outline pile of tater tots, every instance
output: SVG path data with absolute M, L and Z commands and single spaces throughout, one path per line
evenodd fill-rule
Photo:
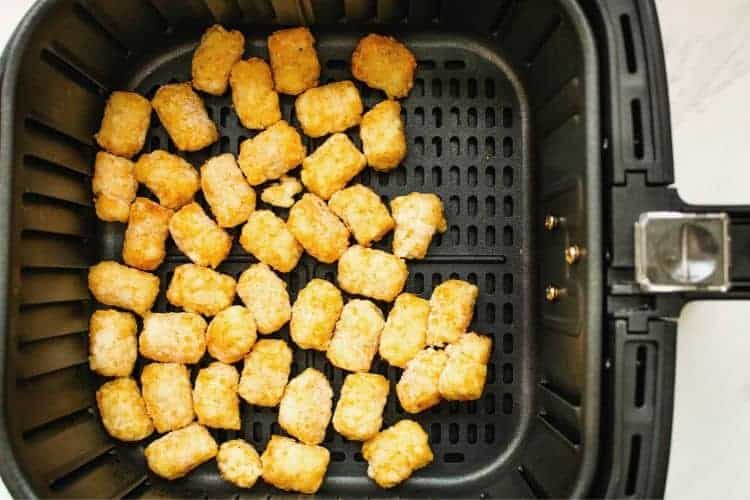
M 402 292 L 408 277 L 407 259 L 425 259 L 433 236 L 447 229 L 442 200 L 433 193 L 412 193 L 392 199 L 388 208 L 373 189 L 349 182 L 367 166 L 384 173 L 400 165 L 408 150 L 399 100 L 410 94 L 417 62 L 410 50 L 394 38 L 372 34 L 360 39 L 351 57 L 352 76 L 388 96 L 367 111 L 352 80 L 319 85 L 320 66 L 312 34 L 305 27 L 276 31 L 267 38 L 269 62 L 257 57 L 242 59 L 246 44 L 242 34 L 216 25 L 206 30 L 192 58 L 192 82 L 161 85 L 150 101 L 137 93 L 120 91 L 110 94 L 96 140 L 103 150 L 96 155 L 93 183 L 96 214 L 102 221 L 126 223 L 121 261 L 103 261 L 91 267 L 87 283 L 99 306 L 90 319 L 90 368 L 107 379 L 95 394 L 101 419 L 109 435 L 124 442 L 150 439 L 144 454 L 151 472 L 170 481 L 215 458 L 222 478 L 241 488 L 251 488 L 259 478 L 282 490 L 314 494 L 321 486 L 329 464 L 329 452 L 322 444 L 329 424 L 348 440 L 361 441 L 368 476 L 384 489 L 398 485 L 434 459 L 425 430 L 414 420 L 402 419 L 383 429 L 383 413 L 391 387 L 386 377 L 370 372 L 375 355 L 403 370 L 394 392 L 405 412 L 417 414 L 445 400 L 460 401 L 479 399 L 484 388 L 492 339 L 468 331 L 479 289 L 471 283 L 453 279 L 439 284 L 428 299 Z M 141 154 L 153 110 L 179 152 L 200 151 L 220 139 L 200 94 L 222 95 L 229 90 L 239 123 L 258 133 L 240 144 L 238 154 L 220 154 L 197 166 L 163 149 Z M 207 428 L 237 430 L 253 416 L 242 412 L 251 405 L 278 408 L 278 424 L 286 435 L 273 435 L 263 451 L 239 438 L 218 444 Z M 312 278 L 291 302 L 282 274 L 294 271 L 304 251 L 319 262 L 337 264 L 336 282 Z M 334 367 L 348 372 L 334 407 L 334 389 L 323 372 L 308 367 L 290 380 L 293 348 L 321 350 Z M 165 287 L 167 301 L 182 312 L 151 312 L 160 290 L 160 278 L 154 273 L 165 260 L 168 236 L 191 263 L 178 265 Z M 215 270 L 229 255 L 233 242 L 229 228 L 237 228 L 239 245 L 256 259 L 237 279 Z M 296 95 L 294 109 L 301 131 L 282 119 L 278 94 Z M 257 190 L 265 206 L 289 209 L 286 221 L 270 209 L 256 210 Z M 392 252 L 370 248 L 393 230 Z M 317 149 L 307 152 L 302 135 L 325 139 Z M 358 126 L 362 152 L 344 132 Z M 288 324 L 290 343 L 273 335 Z M 193 381 L 189 365 L 201 364 Z M 206 208 L 194 200 L 200 189 Z M 139 353 L 144 367 L 134 372 Z

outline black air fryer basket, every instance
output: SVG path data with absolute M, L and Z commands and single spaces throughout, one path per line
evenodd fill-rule
M 357 179 L 388 199 L 412 191 L 436 192 L 444 199 L 450 229 L 432 244 L 427 260 L 411 262 L 407 290 L 427 297 L 438 283 L 453 276 L 476 283 L 481 289 L 472 328 L 494 337 L 486 393 L 475 403 L 444 403 L 415 417 L 428 433 L 436 461 L 393 490 L 380 490 L 368 478 L 359 446 L 330 431 L 325 441 L 332 460 L 320 497 L 471 497 L 659 496 L 663 492 L 669 449 L 674 375 L 675 317 L 687 299 L 747 296 L 750 262 L 742 248 L 750 244 L 746 210 L 685 206 L 668 186 L 673 182 L 668 106 L 661 44 L 653 0 L 129 0 L 39 0 L 22 22 L 3 54 L 0 120 L 0 243 L 2 400 L 0 419 L 0 471 L 10 491 L 17 497 L 285 496 L 261 482 L 251 491 L 239 491 L 220 479 L 213 460 L 179 481 L 167 482 L 148 473 L 140 444 L 124 444 L 110 439 L 99 422 L 93 393 L 102 381 L 87 369 L 87 323 L 93 304 L 86 285 L 87 267 L 102 259 L 119 259 L 124 227 L 95 220 L 90 185 L 96 132 L 107 95 L 114 89 L 134 89 L 150 98 L 159 84 L 190 79 L 190 56 L 203 30 L 214 22 L 243 30 L 248 42 L 245 54 L 267 57 L 265 37 L 280 26 L 309 25 L 316 37 L 324 82 L 350 78 L 349 59 L 357 39 L 369 32 L 392 34 L 409 45 L 419 61 L 414 88 L 403 104 L 410 151 L 402 166 L 387 175 L 365 170 Z M 239 125 L 228 97 L 203 96 L 222 138 L 207 150 L 184 155 L 194 166 L 220 152 L 237 152 L 239 142 L 253 133 Z M 275 411 L 243 405 L 243 426 L 239 432 L 213 431 L 219 441 L 240 436 L 262 450 L 272 433 L 279 432 Z M 292 298 L 313 277 L 335 278 L 335 267 L 304 258 L 296 270 L 286 276 Z M 326 372 L 337 395 L 344 374 L 329 365 L 321 353 L 296 350 L 292 374 L 312 365 Z M 219 270 L 237 276 L 253 259 L 237 245 Z M 153 119 L 144 151 L 174 148 L 157 119 Z M 170 242 L 169 256 L 159 272 L 163 287 L 183 258 Z M 405 417 L 393 397 L 384 411 L 386 426 Z M 366 108 L 383 98 L 381 93 L 359 85 Z M 373 367 L 395 383 L 400 373 L 379 361 Z M 282 97 L 283 116 L 294 125 L 291 98 Z M 729 253 L 727 211 L 731 217 L 734 253 Z M 155 309 L 171 310 L 162 294 Z M 712 271 L 696 278 L 695 269 Z

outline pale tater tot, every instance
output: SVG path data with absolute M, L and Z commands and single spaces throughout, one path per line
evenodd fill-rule
M 433 290 L 430 300 L 430 311 L 428 319 L 427 345 L 440 346 L 456 342 L 467 329 L 473 316 L 473 312 L 479 291 L 477 286 L 461 280 L 452 279 L 442 283 Z
M 407 152 L 406 136 L 403 121 L 401 117 L 401 106 L 397 101 L 387 100 L 377 104 L 363 116 L 360 127 L 360 133 L 364 153 L 370 166 L 379 171 L 388 171 L 397 167 L 405 157 Z
M 250 185 L 255 186 L 270 180 L 274 180 L 279 178 L 302 163 L 305 158 L 307 150 L 298 131 L 284 120 L 280 120 L 254 137 L 245 140 L 241 143 L 238 158 L 239 165 Z
M 379 432 L 382 425 L 384 408 L 386 404 L 389 391 L 389 382 L 383 375 L 369 373 L 354 373 L 346 376 L 333 418 L 333 428 L 347 439 L 362 441 L 369 439 Z
M 402 368 L 425 347 L 428 317 L 430 308 L 428 301 L 410 293 L 405 293 L 398 296 L 388 316 L 380 341 L 379 352 L 380 356 L 393 366 Z
M 200 189 L 200 181 L 198 172 L 190 163 L 178 156 L 163 150 L 157 150 L 140 156 L 135 165 L 135 174 L 137 181 L 143 184 L 158 198 L 161 205 L 171 209 L 178 209 L 194 200 L 195 193 Z
M 131 374 L 137 357 L 137 326 L 134 316 L 130 313 L 110 309 L 95 311 L 90 318 L 89 329 L 89 365 L 91 370 L 105 377 L 126 377 Z
M 349 181 L 365 168 L 366 164 L 365 156 L 361 153 L 345 134 L 337 133 L 330 137 L 310 155 L 304 159 L 301 177 L 303 183 L 307 189 L 327 201 L 335 192 L 344 188 Z
M 141 376 L 141 381 L 144 399 L 148 413 L 151 417 L 157 432 L 163 433 L 182 428 L 193 422 L 194 414 L 192 391 L 189 371 L 184 365 L 176 363 L 151 363 L 144 367 Z
M 354 77 L 364 82 L 371 87 L 383 90 L 391 98 L 399 98 L 406 97 L 412 88 L 417 62 L 413 53 L 403 44 L 391 37 L 375 34 L 369 34 L 359 41 L 352 55 L 351 68 Z
M 281 272 L 288 272 L 295 268 L 302 254 L 303 249 L 289 228 L 286 222 L 269 210 L 259 210 L 252 213 L 242 229 L 239 240 L 242 247 L 254 256 L 261 262 L 266 264 Z
M 226 153 L 208 160 L 201 168 L 201 184 L 204 196 L 210 206 L 219 226 L 226 228 L 233 227 L 245 222 L 255 209 L 256 199 L 255 191 L 247 183 L 232 154 Z
M 439 403 L 440 399 L 438 384 L 440 375 L 444 368 L 448 358 L 444 351 L 427 348 L 420 352 L 408 362 L 396 387 L 396 392 L 400 403 L 404 410 L 410 413 L 419 413 Z
M 194 407 L 199 423 L 208 427 L 235 430 L 240 430 L 240 417 L 239 398 L 237 394 L 239 381 L 239 374 L 233 366 L 219 362 L 213 362 L 207 367 L 200 370 L 195 381 L 193 396 Z
M 290 209 L 287 225 L 297 240 L 308 253 L 319 261 L 326 263 L 332 263 L 339 259 L 349 245 L 349 231 L 341 220 L 331 211 L 323 200 L 313 194 L 307 193 Z
M 214 316 L 231 305 L 235 297 L 236 282 L 231 276 L 225 275 L 207 268 L 192 264 L 185 264 L 177 267 L 166 293 L 167 300 L 172 304 L 182 308 L 187 311 L 209 316 Z
M 306 91 L 295 100 L 295 112 L 305 135 L 312 137 L 320 137 L 331 133 L 342 132 L 360 123 L 364 107 L 358 89 L 351 81 L 346 80 L 331 83 L 310 89 Z
M 303 443 L 312 445 L 321 443 L 325 436 L 327 427 L 331 419 L 333 391 L 329 382 L 323 373 L 313 368 L 307 368 L 301 374 L 290 380 L 285 390 L 279 406 L 278 422 L 282 429 Z
M 475 400 L 480 398 L 485 386 L 487 369 L 492 343 L 491 338 L 471 332 L 462 335 L 456 343 L 447 346 L 445 351 L 448 356 L 448 360 L 440 376 L 439 383 L 439 390 L 442 397 L 448 400 Z
M 202 100 L 192 88 L 190 83 L 177 83 L 160 86 L 152 100 L 152 105 L 164 127 L 177 148 L 182 151 L 198 151 L 217 141 L 220 137 L 216 126 L 209 116 Z
M 277 276 L 266 264 L 258 263 L 252 265 L 240 275 L 237 286 L 237 293 L 248 308 L 253 314 L 258 332 L 262 334 L 269 334 L 277 331 L 290 320 L 291 312 L 290 298 L 287 289 L 286 283 Z
M 266 483 L 285 491 L 293 491 L 308 494 L 316 493 L 321 486 L 327 470 L 330 459 L 330 452 L 322 446 L 302 444 L 290 438 L 273 434 L 266 448 L 261 456 L 262 468 L 262 477 Z
M 240 488 L 252 488 L 262 473 L 262 466 L 260 457 L 255 449 L 252 445 L 241 439 L 234 439 L 221 444 L 216 458 L 219 471 L 222 478 Z
M 131 204 L 135 198 L 138 185 L 134 172 L 134 165 L 130 160 L 100 151 L 96 155 L 92 185 L 96 214 L 99 219 L 110 222 L 127 222 Z
M 254 57 L 249 59 L 235 63 L 231 70 L 230 81 L 232 92 L 232 99 L 235 111 L 242 125 L 249 129 L 264 129 L 281 120 L 281 113 L 278 95 L 275 91 L 270 66 L 262 59 Z
M 113 437 L 122 441 L 137 441 L 145 438 L 153 433 L 154 427 L 146 409 L 146 406 L 136 383 L 132 378 L 117 378 L 104 384 L 97 390 L 96 395 L 97 404 L 102 423 L 108 433 Z
M 125 232 L 122 253 L 123 260 L 127 265 L 147 271 L 155 270 L 162 262 L 166 254 L 166 242 L 169 232 L 169 222 L 174 212 L 146 198 L 138 197 L 132 205 L 130 211 L 127 228 Z
M 225 363 L 234 363 L 240 361 L 249 352 L 257 339 L 255 319 L 249 309 L 241 306 L 231 306 L 217 314 L 211 321 L 208 327 L 206 337 L 208 351 L 211 356 Z
M 174 214 L 170 221 L 169 231 L 177 247 L 195 264 L 216 268 L 228 255 L 231 249 L 232 241 L 231 236 L 211 219 L 197 203 L 193 202 L 183 207 Z
M 196 422 L 186 427 L 169 433 L 154 441 L 145 448 L 145 456 L 149 469 L 159 476 L 169 480 L 173 480 L 184 476 L 203 463 L 208 461 L 216 456 L 218 447 L 215 441 L 206 428 Z
M 214 95 L 223 95 L 227 88 L 231 69 L 236 62 L 240 60 L 244 51 L 245 39 L 241 32 L 235 30 L 227 31 L 222 26 L 215 24 L 207 29 L 202 36 L 200 42 L 193 55 L 192 62 L 192 83 L 194 88 Z
M 307 89 L 314 87 L 318 84 L 320 73 L 320 65 L 314 45 L 315 39 L 308 29 L 304 27 L 299 27 L 276 31 L 269 36 L 267 41 L 270 59 L 276 90 L 281 93 L 295 95 L 299 94 Z
M 264 339 L 257 341 L 250 353 L 245 357 L 243 369 L 240 380 L 238 392 L 241 397 L 249 403 L 260 406 L 271 407 L 277 406 L 280 402 L 290 374 L 293 353 L 285 341 L 278 339 Z
M 174 313 L 150 313 L 144 317 L 143 328 L 139 341 L 139 349 L 142 356 L 156 361 L 193 364 L 198 362 L 204 354 L 206 349 L 206 321 L 198 314 L 187 312 L 176 312 Z
M 351 294 L 360 295 L 388 302 L 392 302 L 403 290 L 408 276 L 408 270 L 404 261 L 393 255 L 383 251 L 367 248 L 357 245 L 353 245 L 339 258 L 337 277 L 340 288 Z
M 335 328 L 326 356 L 333 365 L 339 368 L 354 372 L 367 372 L 378 349 L 379 340 L 384 324 L 383 314 L 377 306 L 368 300 L 355 299 L 348 302 L 344 307 Z
M 140 151 L 144 144 L 151 117 L 151 105 L 147 99 L 135 92 L 115 91 L 109 97 L 106 104 L 100 130 L 95 136 L 97 143 L 103 148 L 113 154 L 121 157 L 130 158 Z
M 91 267 L 88 276 L 88 286 L 95 299 L 103 304 L 133 311 L 142 316 L 149 312 L 155 301 L 159 291 L 159 278 L 155 275 L 126 266 L 113 261 L 104 261 Z
M 321 279 L 313 279 L 300 290 L 292 308 L 290 327 L 290 335 L 293 341 L 302 349 L 315 349 L 321 351 L 327 350 L 334 329 L 343 308 L 343 299 L 340 290 L 328 281 Z
M 447 228 L 442 200 L 434 193 L 410 193 L 410 194 L 394 198 L 390 203 L 392 214 L 396 224 L 393 241 L 393 253 L 400 257 L 410 259 L 421 259 L 425 257 L 433 236 L 437 232 L 444 233 Z
M 383 238 L 394 226 L 394 221 L 391 217 L 386 206 L 381 200 L 379 195 L 372 190 L 360 184 L 357 184 L 341 190 L 333 194 L 328 203 L 329 207 L 337 216 L 341 218 L 353 234 L 357 242 L 363 246 L 369 246 L 374 242 Z
M 262 201 L 273 206 L 285 208 L 290 208 L 295 202 L 294 197 L 303 190 L 302 184 L 294 177 L 283 175 L 279 182 L 270 185 L 262 191 L 261 197 Z
M 417 470 L 431 463 L 434 457 L 428 441 L 428 435 L 417 422 L 410 420 L 402 420 L 385 430 L 363 444 L 362 451 L 363 456 L 368 463 L 367 475 L 383 488 L 391 488 L 407 479 Z

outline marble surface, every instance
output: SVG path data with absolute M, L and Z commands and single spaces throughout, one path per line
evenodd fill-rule
M 750 175 L 743 152 L 748 143 L 747 132 L 750 128 L 750 114 L 747 110 L 747 97 L 750 93 L 750 0 L 656 0 L 661 20 L 669 78 L 673 131 L 676 185 L 684 199 L 692 203 L 750 203 Z M 670 498 L 746 498 L 750 485 L 750 476 L 746 471 L 747 451 L 750 447 L 750 361 L 750 336 L 744 327 L 748 309 L 747 302 L 692 303 L 682 311 L 679 323 L 677 355 L 678 360 L 672 445 L 666 496 Z M 4 0 L 0 26 L 0 47 L 4 46 L 13 29 L 33 0 Z M 0 499 L 10 496 L 0 483 Z

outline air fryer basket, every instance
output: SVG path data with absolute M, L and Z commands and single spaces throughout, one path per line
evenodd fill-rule
M 357 38 L 370 31 L 393 34 L 411 46 L 419 61 L 414 90 L 403 103 L 410 152 L 402 167 L 387 175 L 367 170 L 356 179 L 389 198 L 412 191 L 436 191 L 445 201 L 450 229 L 435 241 L 426 260 L 411 263 L 407 289 L 427 297 L 438 282 L 456 276 L 476 283 L 481 291 L 472 328 L 494 337 L 487 389 L 479 402 L 443 404 L 416 417 L 429 433 L 436 461 L 394 490 L 380 490 L 367 478 L 359 447 L 330 432 L 325 442 L 333 458 L 320 496 L 485 497 L 581 496 L 587 494 L 658 494 L 663 483 L 668 436 L 652 448 L 646 432 L 668 429 L 672 401 L 668 338 L 652 344 L 653 354 L 665 345 L 667 369 L 656 372 L 654 356 L 640 383 L 660 385 L 648 402 L 660 411 L 640 421 L 638 451 L 624 444 L 632 432 L 623 421 L 622 386 L 630 378 L 631 354 L 642 356 L 614 333 L 602 347 L 602 335 L 630 305 L 608 293 L 606 307 L 611 321 L 605 321 L 604 269 L 611 280 L 623 279 L 612 267 L 611 241 L 618 243 L 616 258 L 627 254 L 627 229 L 602 233 L 612 222 L 601 206 L 621 215 L 612 202 L 622 163 L 619 156 L 630 140 L 648 148 L 668 141 L 666 108 L 652 111 L 665 100 L 659 39 L 649 1 L 512 0 L 467 2 L 412 0 L 40 0 L 21 24 L 4 55 L 0 140 L 0 199 L 8 209 L 0 224 L 6 245 L 0 246 L 0 273 L 8 292 L 0 295 L 3 367 L 0 468 L 10 491 L 19 496 L 65 497 L 278 495 L 264 484 L 244 493 L 221 480 L 212 461 L 182 480 L 169 483 L 149 475 L 142 457 L 143 444 L 127 445 L 109 439 L 97 419 L 94 392 L 101 381 L 87 369 L 87 320 L 94 305 L 86 287 L 86 268 L 97 260 L 120 257 L 123 226 L 97 222 L 91 205 L 90 180 L 96 131 L 108 92 L 129 87 L 151 97 L 159 84 L 188 80 L 191 52 L 204 28 L 215 22 L 242 29 L 248 39 L 246 54 L 266 57 L 265 36 L 279 26 L 308 24 L 314 32 L 323 69 L 322 82 L 349 78 L 348 60 Z M 238 125 L 229 97 L 203 96 L 222 138 L 207 150 L 185 156 L 196 166 L 218 152 L 237 152 L 239 141 L 254 134 Z M 271 433 L 279 432 L 274 411 L 244 405 L 240 432 L 214 432 L 219 441 L 240 436 L 262 449 Z M 620 131 L 621 82 L 640 83 L 653 99 L 643 100 L 632 136 Z M 335 277 L 335 268 L 305 257 L 287 279 L 292 297 L 312 277 Z M 344 373 L 332 369 L 320 353 L 296 350 L 293 373 L 312 365 L 326 372 L 338 393 Z M 237 244 L 220 270 L 237 276 L 253 260 Z M 155 118 L 144 151 L 174 148 Z M 165 286 L 175 266 L 186 260 L 172 245 L 159 274 Z M 634 188 L 632 214 L 666 205 L 658 194 L 650 202 Z M 650 59 L 652 65 L 624 76 L 619 64 Z M 586 250 L 580 261 L 568 265 L 563 256 L 570 244 Z M 392 399 L 385 410 L 386 426 L 405 416 Z M 541 222 L 550 213 L 566 221 L 556 231 L 545 231 Z M 400 373 L 379 361 L 373 368 L 395 383 Z M 360 85 L 366 107 L 384 96 Z M 544 300 L 549 284 L 565 291 L 560 301 Z M 295 124 L 290 97 L 282 98 L 284 118 Z M 162 294 L 155 309 L 171 310 Z M 648 36 L 637 37 L 642 21 Z

